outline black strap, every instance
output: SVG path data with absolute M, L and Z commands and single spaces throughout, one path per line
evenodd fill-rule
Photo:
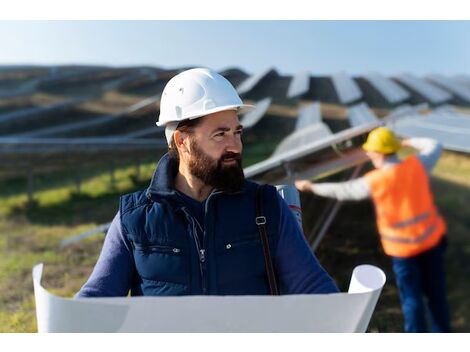
M 258 227 L 263 248 L 266 269 L 270 291 L 272 295 L 279 295 L 278 285 L 277 285 L 275 273 L 270 251 L 269 246 L 266 229 L 266 218 L 267 217 L 263 216 L 262 205 L 263 201 L 262 200 L 262 186 L 258 186 L 256 193 L 256 224 Z

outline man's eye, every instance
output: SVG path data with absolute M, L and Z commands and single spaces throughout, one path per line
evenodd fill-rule
M 241 135 L 243 134 L 243 131 L 241 130 L 239 130 L 235 132 L 236 134 Z
M 219 138 L 224 136 L 225 133 L 223 132 L 219 132 L 221 133 L 217 133 L 213 136 L 215 137 L 219 137 Z

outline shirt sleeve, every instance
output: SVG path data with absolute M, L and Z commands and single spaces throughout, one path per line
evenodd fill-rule
M 129 291 L 134 273 L 134 264 L 132 250 L 130 244 L 122 233 L 120 219 L 119 211 L 112 222 L 105 238 L 103 247 L 98 260 L 91 275 L 85 284 L 73 298 L 99 297 L 104 297 L 127 296 Z
M 314 183 L 313 188 L 314 193 L 320 196 L 326 197 L 333 198 L 343 201 L 344 200 L 363 200 L 369 198 L 371 195 L 370 188 L 365 178 L 361 177 L 354 180 L 344 182 L 334 183 Z
M 295 294 L 310 293 L 308 294 L 334 293 L 339 291 L 333 280 L 320 264 L 312 252 L 294 215 L 287 205 L 282 197 L 278 195 L 280 206 L 280 237 L 275 257 L 275 265 L 279 276 L 280 282 L 281 293 Z
M 409 141 L 410 146 L 420 151 L 417 156 L 425 168 L 429 175 L 437 163 L 442 153 L 443 148 L 441 144 L 436 141 L 436 140 L 428 138 L 411 138 L 407 141 Z

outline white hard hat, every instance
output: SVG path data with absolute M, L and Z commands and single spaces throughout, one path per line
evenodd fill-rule
M 254 106 L 244 104 L 235 89 L 228 80 L 213 70 L 204 68 L 197 68 L 184 71 L 173 77 L 166 85 L 161 96 L 160 107 L 160 113 L 157 126 L 163 126 L 167 127 L 166 135 L 169 142 L 171 137 L 179 122 L 189 119 L 195 119 L 213 113 L 232 109 L 243 113 L 253 109 Z

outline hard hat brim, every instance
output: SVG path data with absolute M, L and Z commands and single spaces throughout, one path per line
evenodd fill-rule
M 228 110 L 236 110 L 238 114 L 245 114 L 255 109 L 255 105 L 245 104 L 239 104 L 235 105 L 231 105 L 219 107 L 212 109 L 210 109 L 201 114 L 195 115 L 185 118 L 183 117 L 180 122 L 186 120 L 192 120 L 201 117 L 209 115 L 215 113 Z M 159 120 L 156 124 L 157 126 L 162 127 L 173 121 L 167 121 L 163 123 L 160 123 Z M 159 117 L 160 121 L 161 117 Z
M 385 154 L 389 154 L 398 152 L 401 148 L 401 146 L 397 146 L 396 148 L 385 148 L 381 150 L 377 150 L 379 149 L 376 147 L 375 148 L 366 142 L 362 145 L 362 149 L 367 152 L 375 152 Z

